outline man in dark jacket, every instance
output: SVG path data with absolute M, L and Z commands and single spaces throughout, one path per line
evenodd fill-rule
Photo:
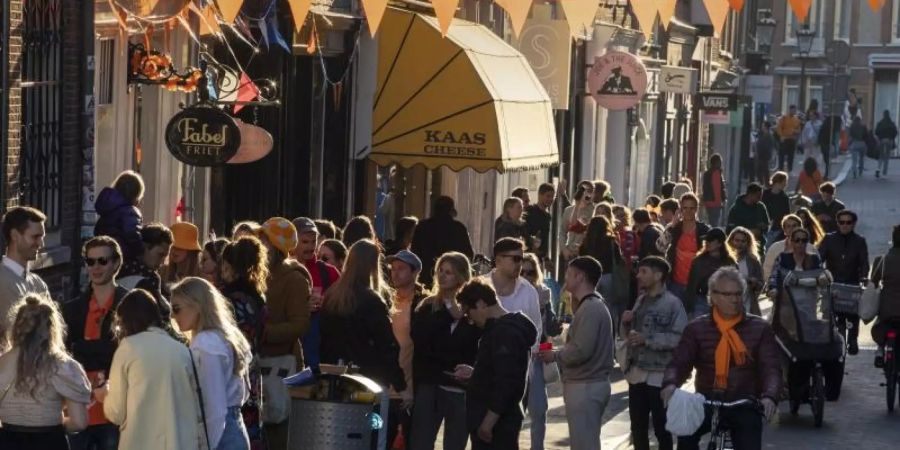
M 125 266 L 117 276 L 118 284 L 129 290 L 136 289 L 144 289 L 153 295 L 158 304 L 164 323 L 168 325 L 171 312 L 171 308 L 168 299 L 169 293 L 168 288 L 162 281 L 159 271 L 167 258 L 174 240 L 172 232 L 164 225 L 157 223 L 152 223 L 143 227 L 140 232 L 143 248 L 137 266 Z
M 664 231 L 659 225 L 652 222 L 649 212 L 645 209 L 639 208 L 632 213 L 632 217 L 636 231 L 639 237 L 640 243 L 638 250 L 638 260 L 642 260 L 648 256 L 664 256 L 657 248 L 657 242 Z
M 896 125 L 890 118 L 890 111 L 885 110 L 881 121 L 876 126 L 875 134 L 879 141 L 879 151 L 880 149 L 879 163 L 876 169 L 876 178 L 879 178 L 882 174 L 886 176 L 888 165 L 891 155 L 891 151 L 896 148 L 896 139 L 898 135 L 898 129 Z
M 819 192 L 822 198 L 813 203 L 810 211 L 819 221 L 826 233 L 838 232 L 837 217 L 837 213 L 845 209 L 845 205 L 839 200 L 835 198 L 836 190 L 836 186 L 831 182 L 825 182 L 819 188 Z
M 735 228 L 740 226 L 748 229 L 752 231 L 759 242 L 764 243 L 766 233 L 770 227 L 770 218 L 765 205 L 761 202 L 763 193 L 763 189 L 761 185 L 757 183 L 750 183 L 746 189 L 745 194 L 739 197 L 730 211 L 728 218 L 727 232 L 729 233 Z
M 848 210 L 843 210 L 837 214 L 838 232 L 828 234 L 819 246 L 819 252 L 825 267 L 831 272 L 835 282 L 845 284 L 860 285 L 867 279 L 869 272 L 869 261 L 867 244 L 866 239 L 854 232 L 858 217 L 855 212 Z M 848 353 L 854 355 L 858 353 L 858 339 L 860 320 L 859 315 L 851 315 L 837 314 L 839 327 L 846 323 L 848 330 Z
M 772 175 L 770 182 L 770 187 L 764 191 L 762 198 L 762 202 L 765 206 L 771 222 L 767 239 L 767 243 L 773 243 L 782 238 L 781 229 L 781 222 L 784 217 L 791 213 L 790 208 L 790 199 L 785 190 L 788 183 L 788 173 L 779 171 Z
M 709 399 L 716 399 L 728 402 L 746 399 L 760 399 L 767 419 L 771 419 L 777 410 L 777 401 L 782 385 L 781 355 L 772 328 L 763 318 L 747 314 L 743 309 L 743 296 L 748 286 L 736 268 L 722 268 L 713 275 L 709 283 L 713 313 L 696 319 L 684 329 L 681 340 L 664 374 L 662 397 L 667 404 L 676 388 L 684 385 L 696 368 L 695 390 Z M 720 410 L 721 420 L 731 425 L 731 437 L 735 448 L 761 448 L 762 422 L 755 407 L 749 406 Z M 696 450 L 702 436 L 710 432 L 711 411 L 707 407 L 705 421 L 693 436 L 679 437 L 678 450 Z M 734 344 L 735 335 L 746 350 L 741 353 Z M 728 331 L 732 339 L 725 339 L 722 329 Z M 717 351 L 724 342 L 727 352 Z
M 472 280 L 456 296 L 464 312 L 483 332 L 479 345 L 474 367 L 463 365 L 457 366 L 454 377 L 468 381 L 466 400 L 467 424 L 472 433 L 472 450 L 491 449 L 518 449 L 518 438 L 524 416 L 520 405 L 525 393 L 526 377 L 530 360 L 530 350 L 537 337 L 537 328 L 523 313 L 510 313 L 502 307 L 494 289 L 481 280 Z
M 774 137 L 771 132 L 769 122 L 763 122 L 760 127 L 755 144 L 755 155 L 754 159 L 755 171 L 755 175 L 758 182 L 762 184 L 769 181 L 769 163 L 777 144 Z
M 553 185 L 548 183 L 544 183 L 539 186 L 537 202 L 528 206 L 526 209 L 525 220 L 529 236 L 537 236 L 538 241 L 534 242 L 530 250 L 543 260 L 549 257 L 551 221 L 552 221 L 551 209 L 555 199 L 555 189 Z
M 464 254 L 471 260 L 474 256 L 474 252 L 466 226 L 462 223 L 454 219 L 456 213 L 454 200 L 446 196 L 441 196 L 436 200 L 432 217 L 421 221 L 416 228 L 412 243 L 412 252 L 420 257 L 423 263 L 423 267 L 420 276 L 420 282 L 430 289 L 433 282 L 434 266 L 438 258 L 446 252 L 456 251 Z
M 99 389 L 105 384 L 117 345 L 113 330 L 114 310 L 129 291 L 118 286 L 115 281 L 115 276 L 122 264 L 123 257 L 119 245 L 112 237 L 100 236 L 90 239 L 83 247 L 83 257 L 90 281 L 88 288 L 77 298 L 64 304 L 62 313 L 67 327 L 66 347 L 84 368 L 94 390 Z M 108 448 L 103 444 L 112 442 L 114 448 L 119 436 L 118 427 L 104 418 L 102 401 L 92 401 L 88 409 L 89 425 L 87 429 L 70 437 L 74 448 Z

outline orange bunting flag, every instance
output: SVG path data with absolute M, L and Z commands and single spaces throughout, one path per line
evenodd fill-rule
M 370 34 L 373 38 L 385 13 L 387 6 L 388 0 L 361 0 L 368 24 Z
M 528 17 L 532 4 L 532 0 L 505 0 L 503 5 L 501 5 L 509 15 L 514 34 L 517 38 L 519 36 Z
M 730 5 L 733 10 L 737 11 L 741 11 L 744 5 L 744 0 L 729 0 Z
M 668 29 L 670 23 L 675 14 L 675 11 L 677 6 L 678 0 L 657 0 L 658 4 L 658 8 L 660 23 L 665 29 Z
M 638 22 L 640 29 L 643 33 L 648 41 L 650 40 L 654 32 L 654 27 L 658 11 L 657 5 L 655 4 L 655 0 L 631 0 L 630 4 L 633 12 Z
M 443 36 L 446 36 L 456 12 L 459 0 L 432 0 L 432 4 Z
M 243 4 L 243 0 L 215 0 L 225 24 L 232 24 L 236 18 Z
M 873 12 L 877 12 L 884 6 L 885 2 L 885 0 L 868 0 L 868 5 L 869 3 L 870 8 Z
M 222 32 L 213 9 L 211 5 L 207 5 L 202 11 L 195 11 L 199 18 L 199 32 L 200 36 L 211 35 L 218 35 Z
M 559 2 L 569 26 L 572 37 L 578 39 L 586 39 L 591 37 L 593 32 L 594 22 L 599 5 L 598 0 L 565 0 Z
M 724 26 L 729 13 L 729 5 L 727 0 L 704 0 L 704 4 L 707 10 L 708 15 L 716 36 L 719 36 Z
M 794 14 L 798 19 L 800 23 L 806 22 L 810 8 L 812 4 L 812 0 L 789 0 L 789 4 Z
M 311 0 L 288 0 L 289 5 L 291 10 L 294 23 L 294 29 L 298 32 L 300 31 L 311 8 Z

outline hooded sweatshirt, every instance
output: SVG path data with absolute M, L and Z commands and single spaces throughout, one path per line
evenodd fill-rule
M 730 211 L 728 217 L 728 232 L 739 226 L 744 227 L 750 230 L 758 230 L 764 234 L 770 227 L 770 220 L 768 212 L 764 203 L 760 201 L 752 205 L 745 202 L 746 194 L 739 197 Z
M 142 222 L 142 215 L 140 210 L 129 202 L 115 189 L 106 186 L 100 193 L 95 202 L 95 209 L 99 216 L 94 231 L 95 236 L 105 235 L 114 238 L 119 244 L 123 253 L 123 260 L 127 262 L 136 260 L 141 256 L 143 249 L 140 233 Z

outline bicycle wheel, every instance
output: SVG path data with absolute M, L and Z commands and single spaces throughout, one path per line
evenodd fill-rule
M 891 360 L 885 364 L 886 388 L 888 412 L 894 411 L 898 383 L 900 383 L 898 379 L 898 373 L 896 359 L 891 357 Z
M 810 398 L 814 415 L 815 427 L 820 428 L 823 426 L 825 399 L 824 374 L 821 365 L 816 365 L 813 374 L 812 385 L 810 394 Z

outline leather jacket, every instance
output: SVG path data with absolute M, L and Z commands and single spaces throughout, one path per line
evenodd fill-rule
M 748 360 L 745 366 L 737 367 L 732 360 L 723 401 L 732 401 L 749 398 L 761 399 L 769 398 L 777 403 L 782 384 L 781 356 L 772 327 L 762 318 L 752 315 L 747 315 L 735 328 L 748 349 Z M 721 335 L 716 326 L 711 315 L 705 315 L 688 324 L 665 372 L 663 386 L 673 385 L 681 387 L 690 377 L 693 370 L 697 369 L 695 384 L 696 391 L 710 398 L 714 391 L 715 373 L 715 354 Z
M 827 235 L 819 247 L 819 252 L 826 269 L 832 273 L 835 282 L 856 284 L 869 275 L 869 257 L 866 239 L 854 232 L 846 235 L 835 232 Z

